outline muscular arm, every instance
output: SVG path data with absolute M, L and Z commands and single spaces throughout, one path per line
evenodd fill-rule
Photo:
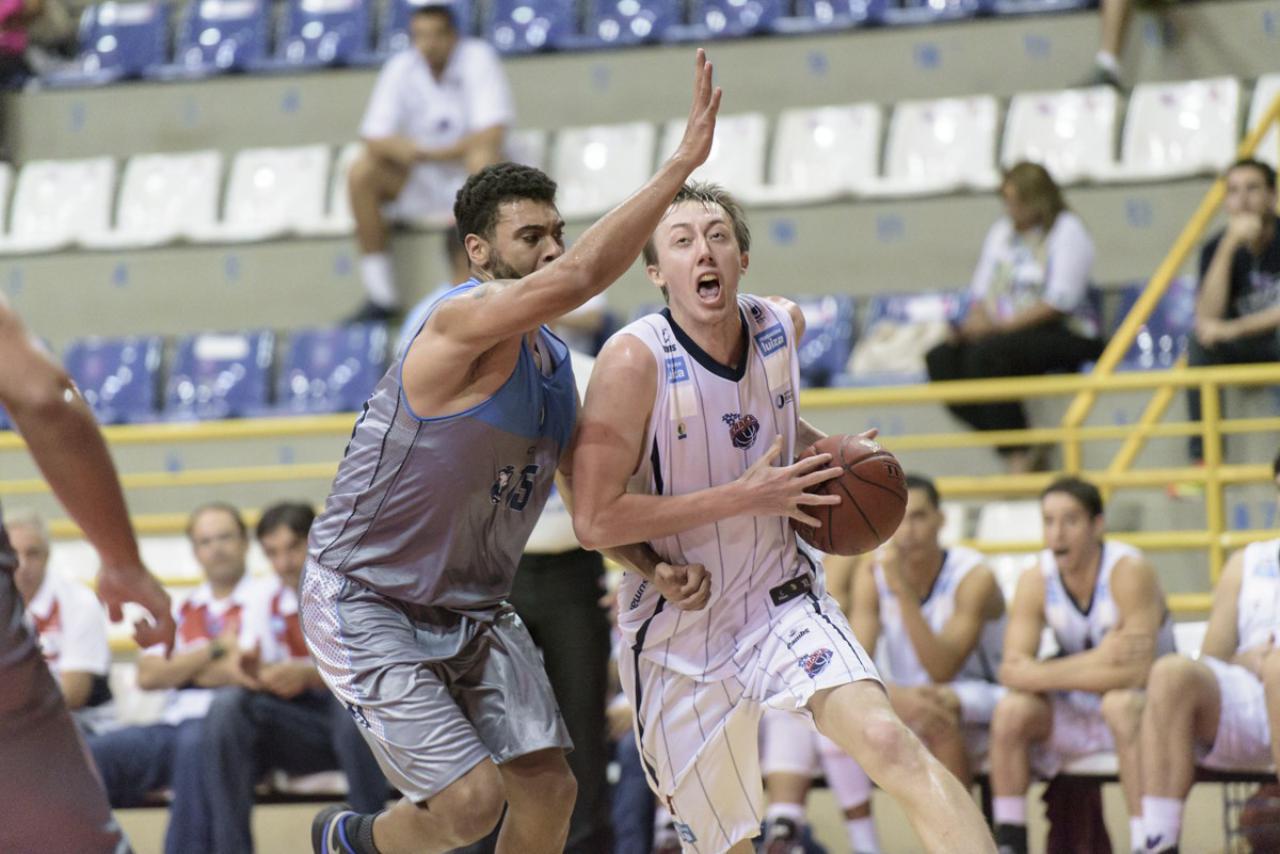
M 139 658 L 137 677 L 139 687 L 145 690 L 155 690 L 187 686 L 196 681 L 198 675 L 214 662 L 210 645 L 207 644 L 189 651 L 175 654 L 167 658 L 161 656 L 145 654 Z
M 1232 662 L 1239 644 L 1238 631 L 1238 601 L 1243 575 L 1243 549 L 1234 553 L 1227 562 L 1214 592 L 1213 603 L 1200 652 L 1202 656 L 1209 656 L 1225 662 Z
M 1000 682 L 1014 688 L 1021 688 L 1008 680 L 1019 666 L 1034 664 L 1039 648 L 1041 635 L 1044 625 L 1043 611 L 1044 603 L 1044 581 L 1040 573 L 1034 569 L 1028 569 L 1020 576 L 1010 608 L 1008 621 L 1005 632 L 1002 663 L 1000 673 Z
M 874 576 L 874 562 L 866 558 L 859 560 L 854 570 L 853 579 L 852 608 L 850 612 L 850 625 L 859 643 L 869 654 L 874 655 L 875 648 L 881 628 L 879 609 L 879 598 Z
M 1228 321 L 1233 338 L 1255 336 L 1274 331 L 1280 327 L 1280 306 L 1273 306 Z
M 1002 607 L 999 589 L 991 572 L 986 567 L 980 566 L 971 570 L 957 589 L 954 614 L 935 635 L 921 611 L 919 603 L 910 597 L 898 597 L 905 628 L 918 658 L 932 682 L 941 684 L 952 681 L 979 641 L 983 627 L 988 620 L 998 618 Z
M 1225 317 L 1230 291 L 1230 282 L 1234 257 L 1241 244 L 1234 231 L 1229 226 L 1224 232 L 1202 277 L 1196 303 L 1195 315 L 1197 320 L 1215 320 Z

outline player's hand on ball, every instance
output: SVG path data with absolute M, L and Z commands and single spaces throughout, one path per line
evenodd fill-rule
M 782 436 L 777 436 L 767 452 L 750 467 L 738 480 L 745 493 L 745 514 L 759 516 L 786 516 L 815 528 L 822 524 L 803 510 L 805 506 L 840 504 L 841 498 L 837 495 L 823 495 L 806 492 L 809 488 L 840 476 L 842 472 L 841 468 L 828 466 L 832 459 L 831 454 L 818 454 L 787 466 L 774 466 L 782 451 Z
M 655 567 L 654 583 L 658 590 L 671 604 L 680 609 L 690 611 L 702 609 L 708 603 L 711 589 L 709 574 L 702 564 L 676 565 L 661 562 Z

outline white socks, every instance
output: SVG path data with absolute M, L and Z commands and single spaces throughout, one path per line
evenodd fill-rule
M 1131 816 L 1129 819 L 1129 832 L 1130 838 L 1129 851 L 1134 852 L 1144 851 L 1145 837 L 1144 822 L 1142 816 Z
M 361 256 L 359 263 L 360 275 L 369 301 L 382 308 L 393 309 L 399 307 L 399 299 L 395 284 L 390 256 L 385 252 Z
M 851 758 L 842 753 L 837 756 L 823 754 L 823 766 L 827 782 L 841 808 L 847 810 L 870 801 L 872 791 L 872 782 L 863 769 Z
M 1179 839 L 1184 802 L 1180 799 L 1148 796 L 1143 796 L 1142 801 L 1142 816 L 1144 839 L 1147 851 L 1158 852 L 1175 847 Z
M 765 821 L 769 822 L 779 819 L 787 819 L 799 827 L 803 827 L 805 823 L 805 808 L 803 804 L 781 802 L 770 803 L 766 810 Z
M 882 854 L 873 817 L 846 820 L 845 824 L 852 851 L 856 854 Z
M 1005 796 L 993 798 L 993 816 L 995 825 L 1016 825 L 1025 826 L 1027 822 L 1026 815 L 1026 801 L 1025 796 Z
M 1095 64 L 1100 68 L 1114 77 L 1120 77 L 1121 69 L 1118 58 L 1115 54 L 1105 51 L 1099 51 L 1095 57 Z

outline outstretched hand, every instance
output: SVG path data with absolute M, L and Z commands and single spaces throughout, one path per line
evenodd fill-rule
M 691 171 L 705 162 L 710 153 L 714 136 L 715 126 L 723 90 L 712 85 L 713 67 L 706 57 L 705 51 L 701 48 L 696 51 L 696 67 L 692 103 L 684 135 L 673 157 L 687 162 Z
M 134 639 L 142 649 L 163 643 L 167 656 L 173 649 L 176 629 L 171 610 L 170 598 L 161 585 L 145 567 L 139 565 L 128 567 L 113 567 L 103 566 L 99 574 L 97 588 L 98 596 L 106 607 L 111 621 L 116 622 L 123 620 L 123 606 L 127 601 L 142 605 L 150 615 L 150 620 L 141 620 L 134 623 Z

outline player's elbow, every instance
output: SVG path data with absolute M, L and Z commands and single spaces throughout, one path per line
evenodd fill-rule
M 948 660 L 932 661 L 923 664 L 931 682 L 938 684 L 945 684 L 954 680 L 959 671 L 961 662 Z
M 581 504 L 573 511 L 573 523 L 575 535 L 583 549 L 597 551 L 624 544 L 613 542 L 601 513 L 594 512 L 588 505 Z
M 78 396 L 70 379 L 62 370 L 50 364 L 40 364 L 33 373 L 25 376 L 26 381 L 17 388 L 4 390 L 3 402 L 20 429 L 25 421 L 34 421 L 41 423 L 56 421 L 65 416 Z

